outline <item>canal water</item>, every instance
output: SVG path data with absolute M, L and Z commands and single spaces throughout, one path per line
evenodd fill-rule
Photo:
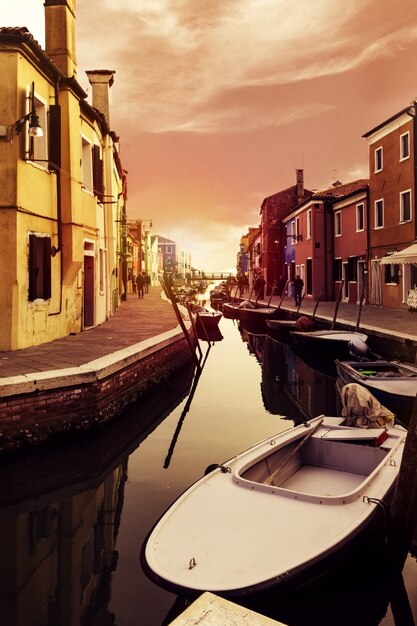
M 294 426 L 305 419 L 319 414 L 336 415 L 339 410 L 335 372 L 331 363 L 294 352 L 291 348 L 264 335 L 249 334 L 234 321 L 222 318 L 220 325 L 222 339 L 213 343 L 201 342 L 203 368 L 198 376 L 192 364 L 103 430 L 83 437 L 62 441 L 3 459 L 0 466 L 0 624 L 11 626 L 161 626 L 169 623 L 185 607 L 185 600 L 156 586 L 142 571 L 139 555 L 145 536 L 168 506 L 213 463 L 225 461 L 260 440 Z M 383 544 L 377 537 L 360 552 L 348 554 L 331 575 L 290 596 L 247 605 L 254 610 L 290 625 L 409 625 L 412 611 L 417 620 L 416 561 L 410 554 L 399 585 L 388 584 L 383 567 Z

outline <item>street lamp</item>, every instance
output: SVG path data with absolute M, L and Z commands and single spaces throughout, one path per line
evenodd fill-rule
M 25 126 L 26 122 L 29 122 L 29 127 L 28 134 L 32 137 L 43 137 L 43 131 L 36 110 L 34 96 L 34 82 L 32 82 L 31 91 L 29 97 L 31 111 L 19 119 L 9 126 L 0 126 L 0 137 L 5 137 L 7 141 L 11 141 L 13 137 L 19 135 Z

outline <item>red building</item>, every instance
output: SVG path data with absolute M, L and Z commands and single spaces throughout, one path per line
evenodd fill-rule
M 295 275 L 300 275 L 304 282 L 304 297 L 315 300 L 319 299 L 334 300 L 343 279 L 344 291 L 343 296 L 345 300 L 356 302 L 362 286 L 366 269 L 366 215 L 368 179 L 362 179 L 344 184 L 338 181 L 329 188 L 314 194 L 282 221 L 286 231 L 287 243 L 284 254 L 287 280 L 293 281 Z
M 411 260 L 401 264 L 394 256 L 391 264 L 389 258 L 392 254 L 406 250 L 416 239 L 415 200 L 415 119 L 416 111 L 414 105 L 402 110 L 363 135 L 369 146 L 369 164 L 370 178 L 369 201 L 369 252 L 370 274 L 370 303 L 392 307 L 405 307 L 410 288 L 417 284 L 417 254 L 411 255 Z
M 282 220 L 288 215 L 293 212 L 296 207 L 307 198 L 311 196 L 312 192 L 304 188 L 304 173 L 302 169 L 296 169 L 296 184 L 293 186 L 265 198 L 262 203 L 260 211 L 261 215 L 262 245 L 262 258 L 260 264 L 262 268 L 262 272 L 267 284 L 267 293 L 269 293 L 274 283 L 279 281 L 280 276 L 284 276 L 284 251 L 286 244 L 285 232 L 282 228 Z

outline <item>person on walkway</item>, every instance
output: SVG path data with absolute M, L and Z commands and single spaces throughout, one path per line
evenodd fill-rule
M 259 275 L 256 279 L 254 284 L 254 288 L 256 296 L 256 300 L 265 298 L 264 297 L 264 291 L 266 283 L 262 275 Z
M 145 281 L 143 276 L 142 273 L 138 273 L 136 281 L 138 294 L 138 298 L 144 297 L 144 291 Z
M 149 293 L 150 277 L 148 273 L 145 273 L 144 276 L 144 285 L 145 293 Z
M 134 294 L 136 293 L 137 289 L 137 278 L 135 274 L 133 274 L 132 279 L 132 289 Z
M 300 306 L 302 301 L 302 295 L 304 284 L 304 282 L 299 275 L 296 275 L 296 276 L 293 282 L 293 293 L 295 301 L 295 306 Z

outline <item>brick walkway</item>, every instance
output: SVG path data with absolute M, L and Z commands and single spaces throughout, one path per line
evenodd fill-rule
M 161 287 L 151 287 L 148 294 L 142 299 L 137 298 L 134 294 L 129 294 L 126 300 L 122 302 L 114 315 L 101 325 L 87 330 L 83 332 L 34 347 L 13 351 L 6 351 L 0 352 L 0 379 L 29 373 L 49 371 L 64 368 L 76 367 L 160 334 L 177 327 L 178 322 L 170 302 L 161 298 Z

